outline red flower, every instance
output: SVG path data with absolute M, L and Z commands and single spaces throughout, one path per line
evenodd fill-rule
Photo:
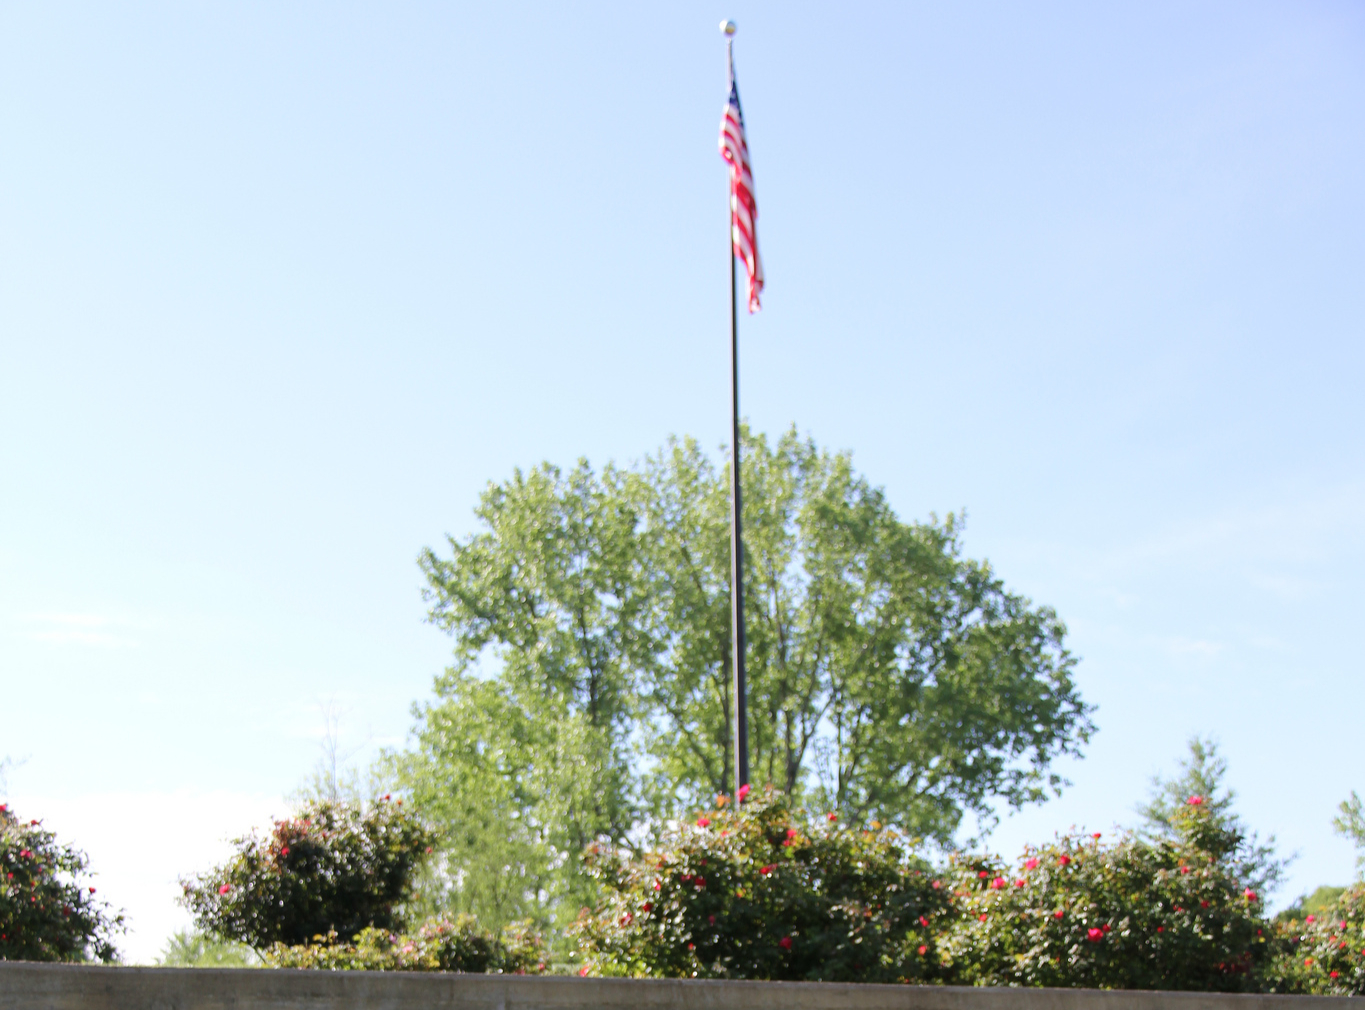
M 760 874 L 765 876 L 771 873 L 775 866 L 774 864 L 770 864 L 764 866 L 760 868 Z
M 1039 864 L 1039 860 L 1036 858 L 1030 858 L 1025 863 L 1025 868 L 1028 870 L 1032 870 L 1037 868 Z
M 1248 887 L 1244 892 L 1244 898 L 1249 901 L 1253 901 L 1257 900 L 1257 895 L 1255 891 Z
M 1310 914 L 1306 918 L 1306 923 L 1313 923 L 1315 920 L 1315 916 Z
M 1072 861 L 1070 857 L 1066 855 L 1061 855 L 1058 860 L 1058 866 L 1067 866 Z
M 784 840 L 782 844 L 783 847 L 791 847 L 793 844 L 793 839 L 789 838 Z
M 382 799 L 386 801 L 390 800 L 391 796 L 391 794 L 389 793 L 385 793 Z
M 619 924 L 623 927 L 628 925 L 632 922 L 633 918 L 631 914 L 628 912 L 622 915 L 619 920 Z
M 1183 865 L 1179 867 L 1182 875 L 1187 875 L 1190 871 L 1190 867 Z
M 695 944 L 690 942 L 687 944 L 687 948 L 690 952 L 695 950 Z
M 1053 915 L 1055 919 L 1060 920 L 1064 917 L 1064 911 L 1059 909 L 1054 912 Z
M 589 966 L 585 965 L 578 971 L 579 977 L 586 977 L 589 973 Z
M 742 803 L 748 796 L 751 790 L 749 784 L 745 784 L 740 786 L 737 792 L 738 801 Z
M 710 925 L 714 925 L 716 920 L 716 915 L 708 915 L 708 922 Z
M 987 879 L 989 875 L 987 871 L 983 870 L 978 872 L 978 877 L 981 879 Z
M 1157 928 L 1157 932 L 1159 933 L 1164 931 L 1164 926 L 1158 926 Z
M 789 828 L 786 832 L 786 839 L 792 839 L 796 837 L 798 833 L 795 828 Z
M 1097 928 L 1089 928 L 1087 932 L 1087 939 L 1091 942 L 1100 942 L 1103 938 L 1104 934 L 1102 930 Z
M 928 949 L 926 945 L 920 945 L 917 949 L 918 955 L 922 956 L 926 954 Z
M 1197 795 L 1192 795 L 1186 801 L 1187 805 L 1194 806 L 1201 806 L 1204 802 L 1204 797 Z
M 661 890 L 661 882 L 656 879 L 653 884 L 653 888 L 656 892 Z
M 642 913 L 648 913 L 652 911 L 652 904 L 646 901 L 641 907 Z
M 827 820 L 831 822 L 837 821 L 838 817 L 836 812 L 831 812 L 827 814 Z
M 704 816 L 697 819 L 697 825 L 702 828 L 706 828 L 711 824 L 710 819 Z
M 1101 927 L 1102 933 L 1106 933 L 1110 930 L 1111 926 L 1107 923 Z
M 224 895 L 228 894 L 231 890 L 231 885 L 224 883 L 218 890 L 219 895 Z
M 1093 833 L 1093 838 L 1097 840 L 1102 837 L 1102 833 L 1098 832 Z
M 1019 888 L 1026 886 L 1026 881 L 1022 878 L 1020 878 L 1015 880 L 1015 886 Z
M 930 924 L 925 916 L 921 915 L 918 920 L 920 925 L 923 927 L 927 927 Z
M 92 886 L 88 888 L 89 893 L 92 894 L 96 893 L 96 888 Z
M 689 883 L 693 880 L 693 876 L 689 874 L 685 874 L 680 876 L 680 881 L 683 883 Z
M 785 950 L 790 950 L 792 947 L 792 940 L 790 936 L 784 936 L 779 941 L 779 945 Z
M 1210 904 L 1208 900 L 1201 900 L 1200 903 L 1201 908 L 1208 908 Z
M 941 889 L 941 882 L 937 880 L 932 882 L 932 889 Z
M 699 890 L 705 888 L 705 879 L 701 876 L 697 876 L 695 879 L 695 885 Z
M 1313 960 L 1310 956 L 1309 958 L 1305 958 L 1304 962 L 1305 966 L 1312 966 Z
M 981 913 L 979 916 L 979 921 L 986 922 L 988 917 L 986 913 Z
M 281 847 L 280 856 L 284 857 L 288 855 L 290 850 L 288 846 Z
M 997 877 L 991 880 L 990 887 L 997 890 L 1002 889 L 1006 886 L 1006 881 L 1001 877 Z
M 1329 971 L 1329 977 L 1334 979 L 1339 977 L 1339 972 L 1335 970 Z

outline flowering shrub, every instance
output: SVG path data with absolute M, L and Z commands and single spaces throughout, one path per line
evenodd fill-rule
M 659 850 L 638 858 L 604 847 L 590 847 L 585 859 L 589 873 L 598 880 L 607 899 L 594 913 L 585 913 L 571 929 L 585 959 L 581 974 L 762 979 L 887 981 L 923 979 L 937 974 L 933 937 L 946 903 L 926 864 L 911 857 L 902 835 L 874 824 L 871 831 L 848 828 L 828 814 L 814 819 L 788 806 L 781 795 L 770 791 L 761 798 L 752 796 L 735 812 L 719 797 L 717 807 L 681 824 L 666 835 Z
M 454 920 L 429 919 L 411 934 L 393 934 L 383 928 L 369 927 L 357 934 L 349 944 L 340 943 L 335 931 L 307 945 L 286 946 L 278 943 L 265 951 L 263 957 L 268 967 L 338 970 L 444 971 L 496 973 L 540 973 L 546 969 L 541 939 L 525 922 L 507 927 L 499 937 L 481 929 L 473 916 L 463 914 Z
M 113 914 L 106 903 L 95 899 L 96 888 L 78 880 L 87 868 L 87 856 L 72 847 L 57 844 L 56 837 L 36 820 L 22 821 L 4 804 L 0 804 L 0 960 L 57 961 L 114 960 L 113 936 L 123 930 L 123 915 Z
M 277 821 L 266 839 L 251 836 L 235 840 L 237 855 L 227 864 L 183 882 L 184 900 L 202 930 L 261 950 L 277 943 L 296 946 L 333 932 L 349 937 L 372 925 L 386 933 L 402 928 L 403 905 L 411 898 L 412 880 L 433 842 L 429 832 L 400 803 L 385 798 L 364 808 L 358 804 L 312 800 L 293 818 Z
M 1265 988 L 1271 992 L 1335 995 L 1365 995 L 1365 884 L 1358 884 L 1345 892 L 1334 905 L 1320 914 L 1308 914 L 1304 918 L 1277 923 L 1276 936 L 1279 948 Z
M 1027 849 L 1018 864 L 1009 865 L 987 858 L 956 860 L 953 865 L 951 894 L 957 917 L 942 942 L 942 961 L 952 980 L 965 984 L 1221 991 L 1239 991 L 1257 988 L 1256 972 L 1271 956 L 1260 896 L 1233 873 L 1225 857 L 1237 847 L 1210 830 L 1208 810 L 1193 802 L 1179 815 L 1182 831 L 1176 840 L 1149 841 L 1127 833 L 1112 845 L 1101 844 L 1101 835 L 1068 835 L 1047 846 Z

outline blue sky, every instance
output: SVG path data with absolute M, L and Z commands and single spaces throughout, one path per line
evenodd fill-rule
M 725 171 L 714 146 L 725 87 L 720 18 L 733 17 L 768 279 L 764 312 L 742 322 L 744 414 L 762 431 L 796 425 L 854 459 L 907 519 L 966 508 L 968 553 L 990 559 L 1010 587 L 1060 611 L 1100 728 L 1063 799 L 1003 821 L 991 843 L 1006 852 L 1068 826 L 1128 823 L 1152 773 L 1170 769 L 1193 732 L 1220 739 L 1246 820 L 1301 854 L 1284 897 L 1352 874 L 1351 849 L 1328 830 L 1335 804 L 1365 783 L 1357 726 L 1365 701 L 1359 660 L 1365 275 L 1365 8 L 1344 3 L 805 5 L 460 6 L 431 4 L 8 5 L 0 17 L 0 610 L 0 756 L 10 755 L 9 798 L 89 849 L 107 894 L 133 913 L 128 955 L 148 959 L 181 922 L 173 879 L 221 855 L 223 839 L 276 812 L 318 759 L 324 705 L 335 704 L 353 760 L 401 741 L 450 644 L 424 622 L 416 552 L 468 530 L 483 483 L 542 460 L 631 461 L 680 432 L 719 447 L 728 421 Z

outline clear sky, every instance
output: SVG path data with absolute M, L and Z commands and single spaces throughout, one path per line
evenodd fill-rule
M 1059 609 L 1100 728 L 1063 799 L 1002 822 L 991 843 L 1007 853 L 1068 826 L 1128 824 L 1152 774 L 1172 768 L 1191 733 L 1221 740 L 1246 820 L 1301 855 L 1281 899 L 1352 874 L 1351 849 L 1328 828 L 1336 803 L 1365 784 L 1361 639 L 1365 292 L 1365 7 L 1353 2 L 1233 3 L 467 5 L 410 3 L 10 4 L 0 8 L 0 753 L 12 757 L 8 798 L 89 851 L 105 894 L 132 913 L 128 956 L 148 960 L 181 923 L 174 879 L 221 856 L 224 839 L 277 812 L 317 760 L 325 705 L 336 705 L 353 762 L 402 739 L 450 644 L 424 621 L 416 553 L 469 530 L 482 485 L 541 460 L 631 461 L 680 432 L 719 447 L 728 426 L 726 180 L 715 142 L 725 87 L 720 18 L 733 16 L 768 278 L 764 312 L 742 322 L 743 412 L 768 433 L 793 424 L 854 459 L 908 519 L 966 507 L 968 553 L 991 560 L 1011 588 Z

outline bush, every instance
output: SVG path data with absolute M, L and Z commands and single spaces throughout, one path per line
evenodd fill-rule
M 545 968 L 541 939 L 524 923 L 508 927 L 499 938 L 481 929 L 473 916 L 461 915 L 456 920 L 430 919 L 412 934 L 393 934 L 373 926 L 358 933 L 350 944 L 341 944 L 335 931 L 311 944 L 291 946 L 276 944 L 264 953 L 265 962 L 269 967 L 339 970 L 444 971 L 523 974 L 544 972 Z
M 1236 840 L 1213 825 L 1208 812 L 1193 802 L 1174 814 L 1179 830 L 1176 840 L 1151 841 L 1126 833 L 1113 845 L 1101 845 L 1100 836 L 1065 835 L 1052 845 L 1028 849 L 1016 867 L 989 858 L 959 859 L 953 863 L 952 895 L 957 916 L 942 942 L 943 966 L 950 979 L 961 984 L 1220 991 L 1245 991 L 1257 988 L 1257 971 L 1271 955 L 1260 897 L 1233 872 L 1227 857 L 1237 849 Z
M 1365 995 L 1365 884 L 1358 884 L 1344 892 L 1335 904 L 1320 914 L 1308 914 L 1302 919 L 1276 922 L 1277 955 L 1268 975 L 1266 990 L 1272 992 L 1333 995 Z
M 259 958 L 252 949 L 236 942 L 223 940 L 201 932 L 186 929 L 178 931 L 169 938 L 158 960 L 158 965 L 168 967 L 259 967 Z
M 268 838 L 247 837 L 236 839 L 237 855 L 227 864 L 183 883 L 183 901 L 203 931 L 262 950 L 275 944 L 298 945 L 333 932 L 347 937 L 372 926 L 389 933 L 403 928 L 404 903 L 412 898 L 412 881 L 433 841 L 429 831 L 409 812 L 387 797 L 366 807 L 356 803 L 311 801 L 293 818 L 277 821 Z
M 107 903 L 95 900 L 96 888 L 77 879 L 87 871 L 88 858 L 74 847 L 59 845 L 54 835 L 35 820 L 23 822 L 4 804 L 0 804 L 0 960 L 54 961 L 65 962 L 96 960 L 107 962 L 115 960 L 114 935 L 123 931 L 123 915 L 112 913 Z
M 716 808 L 674 828 L 663 839 L 659 850 L 637 858 L 619 850 L 591 846 L 584 861 L 607 898 L 595 912 L 583 914 L 571 929 L 585 959 L 581 974 L 753 979 L 882 981 L 921 980 L 935 975 L 932 937 L 947 904 L 926 863 L 911 857 L 906 839 L 892 829 L 855 830 L 825 816 L 812 821 L 804 811 L 789 808 L 781 794 L 746 801 L 741 812 L 728 809 L 722 796 Z

